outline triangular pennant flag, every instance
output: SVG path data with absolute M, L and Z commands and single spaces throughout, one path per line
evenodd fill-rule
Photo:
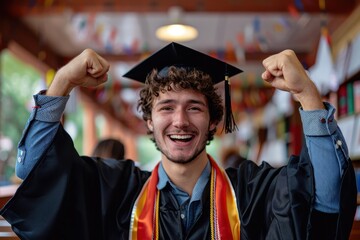
M 338 82 L 332 58 L 331 50 L 329 44 L 327 36 L 323 34 L 320 39 L 319 45 L 316 57 L 316 62 L 309 70 L 310 77 L 314 82 L 322 95 L 326 94 L 330 91 L 336 91 L 338 88 Z

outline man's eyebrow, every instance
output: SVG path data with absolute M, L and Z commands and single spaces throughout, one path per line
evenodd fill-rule
M 204 106 L 208 106 L 207 105 L 205 102 L 198 100 L 192 99 L 188 101 L 189 103 L 194 104 L 199 104 Z
M 157 105 L 162 105 L 172 103 L 176 101 L 172 99 L 163 99 L 165 100 L 160 100 L 155 103 L 155 107 Z
M 174 99 L 166 99 L 158 101 L 155 105 L 162 105 L 171 103 L 175 103 L 177 101 Z M 186 102 L 189 104 L 197 104 L 205 106 L 207 106 L 205 102 L 199 100 L 193 99 L 191 99 Z

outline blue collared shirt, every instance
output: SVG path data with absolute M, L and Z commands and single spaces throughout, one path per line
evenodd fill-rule
M 314 169 L 315 185 L 315 202 L 314 206 L 317 210 L 330 213 L 335 213 L 339 211 L 340 193 L 339 195 L 342 172 L 345 167 L 348 160 L 348 150 L 343 136 L 334 118 L 335 109 L 330 104 L 325 103 L 326 109 L 321 110 L 307 111 L 300 110 L 306 142 Z M 23 179 L 27 176 L 40 157 L 49 146 L 53 139 L 60 124 L 61 116 L 64 110 L 69 97 L 54 97 L 38 94 L 33 96 L 37 107 L 32 112 L 27 122 L 21 139 L 18 146 L 18 152 L 16 168 L 16 172 L 19 177 Z M 165 172 L 159 174 L 161 177 L 158 188 L 163 187 L 168 184 L 173 188 L 174 195 L 178 200 L 180 206 L 184 206 L 183 212 L 185 221 L 184 225 L 186 230 L 197 217 L 198 211 L 201 207 L 200 195 L 209 176 L 208 165 L 195 185 L 192 196 L 186 194 L 169 181 Z
M 200 215 L 202 211 L 202 206 L 203 206 L 201 197 L 204 190 L 209 180 L 211 172 L 211 165 L 209 160 L 195 185 L 191 196 L 187 193 L 172 183 L 165 171 L 161 163 L 158 170 L 159 177 L 159 181 L 157 187 L 160 191 L 166 187 L 169 187 L 171 192 L 175 197 L 180 207 L 180 215 L 184 229 L 188 231 L 193 224 L 194 224 L 196 220 Z

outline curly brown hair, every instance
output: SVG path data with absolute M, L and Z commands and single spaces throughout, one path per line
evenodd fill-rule
M 210 122 L 217 124 L 221 121 L 224 113 L 221 96 L 217 93 L 210 76 L 202 71 L 192 68 L 171 66 L 164 69 L 159 72 L 155 69 L 148 75 L 145 82 L 145 87 L 140 92 L 140 97 L 137 108 L 141 110 L 144 121 L 151 120 L 152 106 L 154 99 L 158 97 L 160 92 L 184 89 L 191 89 L 201 93 L 206 97 L 208 103 L 210 118 Z M 213 140 L 216 129 L 209 131 L 207 143 L 209 144 L 211 140 Z M 148 134 L 152 133 L 150 130 Z

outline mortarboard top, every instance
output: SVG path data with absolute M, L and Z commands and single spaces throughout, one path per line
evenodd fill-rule
M 131 69 L 122 76 L 144 83 L 148 74 L 154 69 L 156 69 L 160 72 L 163 68 L 173 66 L 173 65 L 178 66 L 193 68 L 197 69 L 209 74 L 214 84 L 218 83 L 225 80 L 225 117 L 224 124 L 225 132 L 231 132 L 237 128 L 231 111 L 231 106 L 229 86 L 229 78 L 242 72 L 242 70 L 215 58 L 174 42 L 167 45 L 144 60 Z
M 144 83 L 148 74 L 154 69 L 156 69 L 160 72 L 164 67 L 168 67 L 174 65 L 186 67 L 192 67 L 202 71 L 210 75 L 214 83 L 215 84 L 225 80 L 225 76 L 231 77 L 243 71 L 229 64 L 200 52 L 179 44 L 173 42 L 153 54 L 141 62 L 126 73 L 124 77 L 130 78 L 134 80 L 139 81 Z

